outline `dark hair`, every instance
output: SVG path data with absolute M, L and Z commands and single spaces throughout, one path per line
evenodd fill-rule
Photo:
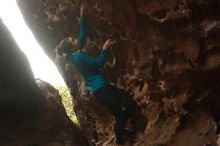
M 66 54 L 70 54 L 74 52 L 72 49 L 73 48 L 68 39 L 69 38 L 66 38 L 62 40 L 60 44 L 56 47 L 56 49 L 59 55 L 63 54 L 62 53 Z

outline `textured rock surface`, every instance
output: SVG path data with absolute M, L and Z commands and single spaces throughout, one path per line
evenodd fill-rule
M 111 83 L 131 93 L 139 106 L 139 112 L 142 113 L 140 127 L 137 133 L 130 141 L 130 145 L 151 146 L 200 146 L 204 144 L 215 145 L 216 137 L 218 129 L 219 118 L 220 72 L 220 17 L 220 4 L 219 0 L 167 0 L 163 1 L 159 0 L 90 0 L 88 3 L 88 14 L 89 30 L 87 47 L 92 55 L 97 55 L 98 51 L 104 40 L 108 37 L 114 38 L 117 42 L 109 56 L 108 62 L 105 67 L 105 71 Z M 48 0 L 17 0 L 20 7 L 27 22 L 41 44 L 51 58 L 55 58 L 54 49 L 61 39 L 70 35 L 75 36 L 78 32 L 79 26 L 78 22 L 79 8 L 81 1 L 77 0 L 64 0 L 60 1 Z M 101 143 L 98 145 L 112 145 L 113 141 L 112 134 L 113 136 L 112 118 L 103 107 L 98 104 L 88 91 L 72 66 L 67 64 L 61 59 L 59 65 L 67 83 L 71 90 L 75 104 L 75 111 L 81 125 L 82 129 L 91 143 L 92 140 Z M 146 127 L 146 119 L 150 120 Z
M 61 98 L 57 90 L 47 83 L 38 80 L 38 85 L 37 85 L 26 57 L 16 44 L 15 42 L 2 23 L 0 22 L 0 93 L 0 143 L 1 146 L 87 146 L 88 144 L 85 138 L 79 128 L 73 124 L 67 116 L 61 101 Z

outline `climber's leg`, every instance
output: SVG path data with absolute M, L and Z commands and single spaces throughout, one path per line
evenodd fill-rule
M 112 91 L 110 86 L 104 86 L 95 92 L 94 95 L 101 103 L 105 105 L 108 109 L 114 116 L 116 121 L 115 126 L 115 132 L 117 143 L 118 144 L 123 144 L 124 142 L 124 128 L 128 119 L 128 117 L 126 113 L 125 114 L 125 109 L 121 107 L 121 105 L 118 100 L 117 97 L 116 93 Z
M 117 144 L 124 144 L 124 139 L 125 131 L 124 129 L 128 120 L 128 117 L 126 113 L 124 112 L 126 111 L 121 110 L 121 111 L 116 118 L 115 131 L 116 136 Z
M 114 94 L 115 94 L 116 98 L 118 101 L 120 105 L 124 110 L 125 112 L 129 117 L 133 115 L 134 113 L 135 115 L 136 109 L 137 104 L 136 103 L 133 99 L 128 93 L 123 90 L 117 88 L 113 86 L 111 86 L 111 89 Z
M 114 93 L 110 90 L 110 86 L 108 85 L 105 86 L 99 89 L 95 92 L 93 93 L 94 95 L 98 100 L 100 102 L 107 107 L 108 110 L 116 117 L 120 111 L 120 105 L 116 99 Z

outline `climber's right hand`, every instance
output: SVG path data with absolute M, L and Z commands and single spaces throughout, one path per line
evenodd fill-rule
M 104 44 L 103 46 L 103 50 L 107 50 L 111 48 L 111 39 L 107 39 Z
M 80 9 L 80 17 L 84 16 L 85 14 L 85 10 L 86 4 L 84 3 L 82 3 Z

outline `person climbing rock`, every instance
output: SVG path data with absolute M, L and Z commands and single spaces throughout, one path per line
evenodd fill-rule
M 112 41 L 109 39 L 107 39 L 103 46 L 99 55 L 97 58 L 95 58 L 86 54 L 85 49 L 82 49 L 86 38 L 86 28 L 84 10 L 85 12 L 85 6 L 83 3 L 80 10 L 80 31 L 79 35 L 75 40 L 71 37 L 66 38 L 58 45 L 56 50 L 59 55 L 67 55 L 71 63 L 75 66 L 76 70 L 80 73 L 83 78 L 96 99 L 106 107 L 115 118 L 115 132 L 117 144 L 122 146 L 124 143 L 125 132 L 126 134 L 127 132 L 125 129 L 126 124 L 133 111 L 135 111 L 136 104 L 130 96 L 125 92 L 109 84 L 109 83 L 102 70 L 107 57 L 108 52 L 112 45 Z

